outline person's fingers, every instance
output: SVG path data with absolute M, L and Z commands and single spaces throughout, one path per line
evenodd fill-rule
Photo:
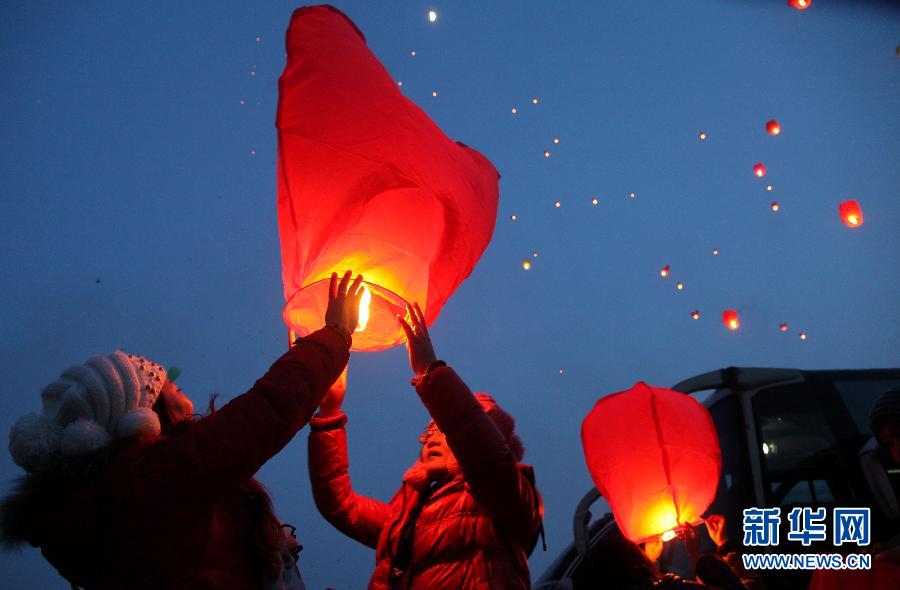
M 361 296 L 362 292 L 361 285 L 363 278 L 362 274 L 358 274 L 352 284 L 348 292 L 355 297 Z
M 411 326 L 397 313 L 397 318 L 401 326 L 406 334 L 408 343 L 414 340 L 415 336 L 414 332 Z
M 406 315 L 405 320 L 410 327 L 415 333 L 417 326 L 417 319 L 411 305 L 408 302 L 406 305 Z
M 414 305 L 417 317 L 417 321 L 421 329 L 422 333 L 427 333 L 427 326 L 425 320 L 424 315 L 421 310 L 417 301 Z
M 337 272 L 332 272 L 330 280 L 329 291 L 329 301 L 333 301 L 337 296 Z
M 338 290 L 338 295 L 346 295 L 347 291 L 347 286 L 350 280 L 352 274 L 350 270 L 347 270 L 343 276 L 340 282 Z

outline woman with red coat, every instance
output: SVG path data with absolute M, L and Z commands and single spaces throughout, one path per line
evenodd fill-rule
M 192 420 L 193 403 L 170 381 L 164 368 L 143 358 L 118 351 L 71 368 L 42 392 L 43 413 L 21 417 L 10 433 L 10 451 L 17 463 L 28 470 L 17 491 L 3 502 L 0 526 L 6 547 L 26 542 L 41 549 L 44 556 L 75 588 L 120 590 L 205 589 L 253 590 L 302 587 L 302 581 L 289 578 L 296 571 L 279 521 L 275 518 L 268 495 L 252 476 L 266 461 L 280 451 L 307 422 L 324 395 L 347 364 L 351 333 L 357 326 L 361 276 L 348 289 L 349 271 L 338 284 L 333 274 L 325 327 L 296 342 L 247 392 L 202 419 Z
M 525 449 L 514 431 L 514 421 L 488 394 L 473 394 L 455 372 L 435 356 L 422 313 L 417 305 L 408 308 L 409 322 L 400 320 L 406 334 L 416 391 L 433 419 L 420 438 L 422 445 L 418 461 L 405 473 L 400 489 L 388 504 L 354 493 L 349 479 L 345 427 L 347 419 L 340 409 L 346 386 L 345 374 L 334 384 L 310 422 L 309 469 L 315 502 L 323 516 L 341 532 L 376 550 L 376 566 L 368 587 L 373 590 L 390 589 L 434 590 L 445 589 L 530 589 L 530 577 L 527 560 L 541 529 L 542 505 L 531 467 L 520 463 Z

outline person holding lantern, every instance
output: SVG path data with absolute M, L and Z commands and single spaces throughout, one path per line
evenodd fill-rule
M 369 583 L 369 589 L 529 589 L 530 577 L 527 560 L 540 533 L 543 507 L 531 467 L 520 463 L 525 449 L 514 431 L 515 422 L 488 394 L 472 393 L 455 371 L 436 358 L 421 309 L 416 305 L 407 307 L 408 321 L 398 318 L 406 334 L 415 390 L 433 418 L 419 439 L 422 446 L 417 460 L 404 476 L 399 491 L 386 503 L 354 493 L 349 477 L 345 427 L 348 418 L 340 411 L 346 388 L 345 376 L 335 383 L 311 421 L 309 440 L 309 471 L 316 505 L 323 516 L 341 532 L 376 550 L 376 566 Z
M 157 363 L 118 351 L 69 369 L 42 391 L 43 413 L 20 417 L 10 432 L 10 453 L 28 473 L 2 507 L 2 539 L 7 548 L 27 542 L 40 549 L 47 560 L 74 586 L 88 589 L 303 589 L 294 560 L 298 546 L 290 547 L 263 488 L 252 475 L 304 426 L 348 361 L 352 332 L 358 323 L 361 275 L 351 284 L 349 270 L 340 282 L 332 275 L 324 328 L 298 340 L 250 390 L 204 418 L 192 419 L 193 405 Z

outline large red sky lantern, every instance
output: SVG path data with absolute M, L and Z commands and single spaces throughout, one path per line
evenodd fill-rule
M 360 30 L 343 14 L 332 7 L 303 7 L 294 12 L 287 34 L 287 64 L 279 81 L 278 130 L 278 212 L 286 305 L 282 316 L 290 328 L 301 336 L 321 326 L 327 301 L 329 275 L 347 270 L 363 274 L 368 295 L 353 342 L 353 350 L 367 351 L 385 349 L 405 340 L 395 316 L 404 313 L 405 302 L 419 302 L 429 325 L 436 319 L 443 305 L 474 267 L 491 238 L 496 221 L 499 176 L 492 163 L 475 150 L 449 139 L 421 109 L 402 95 L 389 73 L 370 51 Z
M 776 120 L 772 119 L 766 123 L 766 129 L 769 134 L 773 136 L 780 134 L 781 130 L 780 124 Z
M 847 227 L 857 227 L 863 224 L 863 214 L 860 204 L 855 200 L 849 200 L 842 202 L 839 206 L 839 213 L 842 220 Z
M 767 171 L 765 165 L 762 163 L 758 163 L 754 165 L 753 170 L 754 174 L 758 177 L 762 177 L 765 176 Z
M 685 526 L 698 524 L 715 496 L 721 468 L 721 453 L 714 423 L 706 408 L 688 395 L 638 382 L 629 390 L 601 398 L 583 421 L 581 432 L 583 448 L 590 474 L 597 488 L 610 505 L 619 528 L 626 537 L 637 543 L 645 541 Z

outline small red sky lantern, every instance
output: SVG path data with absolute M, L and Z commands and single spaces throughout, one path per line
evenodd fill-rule
M 844 223 L 849 227 L 857 227 L 863 224 L 863 215 L 861 207 L 856 200 L 848 200 L 841 203 L 839 207 L 840 216 Z
M 692 319 L 696 320 L 700 318 L 700 314 L 699 311 L 696 310 L 691 313 L 691 315 Z
M 722 320 L 725 325 L 729 330 L 734 331 L 738 330 L 740 326 L 739 317 L 737 311 L 728 309 L 724 311 L 722 315 Z
M 772 119 L 766 123 L 766 128 L 768 133 L 773 136 L 780 134 L 781 130 L 780 124 L 776 120 Z
M 702 516 L 715 496 L 721 468 L 721 454 L 716 430 L 710 415 L 704 406 L 688 395 L 638 382 L 629 390 L 601 398 L 583 421 L 581 435 L 587 466 L 595 485 L 610 505 L 619 528 L 628 539 L 638 543 L 660 536 L 672 537 L 671 531 L 701 522 Z
M 810 6 L 812 0 L 788 0 L 788 4 L 792 7 L 798 10 L 804 10 Z
M 763 163 L 757 163 L 753 168 L 754 174 L 758 177 L 764 177 L 766 174 L 766 168 Z
M 788 324 L 786 323 L 781 323 L 779 327 L 780 331 L 785 332 L 787 332 L 788 328 Z
M 669 275 L 670 270 L 670 266 L 666 264 L 660 271 L 660 276 L 665 277 Z
M 404 314 L 406 302 L 419 302 L 429 326 L 461 282 L 470 274 L 492 237 L 498 204 L 498 174 L 491 162 L 475 150 L 449 139 L 421 109 L 403 95 L 392 77 L 371 52 L 358 28 L 339 10 L 325 6 L 299 8 L 294 12 L 287 34 L 287 63 L 279 82 L 279 101 L 276 122 L 278 133 L 278 214 L 286 305 L 282 316 L 291 330 L 302 336 L 321 326 L 328 299 L 328 277 L 348 270 L 363 274 L 369 301 L 353 339 L 353 350 L 368 351 L 389 348 L 405 340 L 395 314 Z

